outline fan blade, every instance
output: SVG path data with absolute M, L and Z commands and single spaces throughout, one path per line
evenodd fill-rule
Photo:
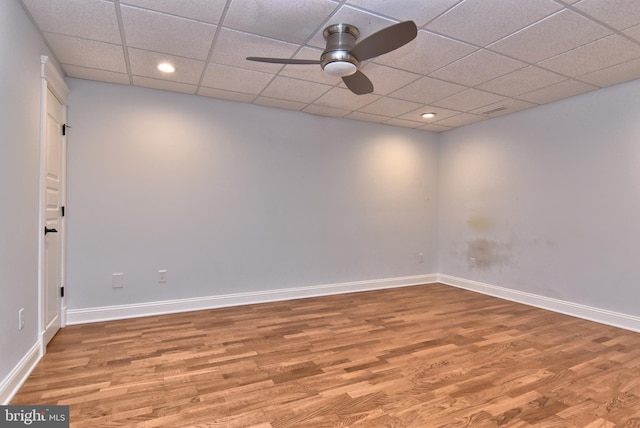
M 344 76 L 343 80 L 347 87 L 354 93 L 358 95 L 361 95 L 373 92 L 374 87 L 372 83 L 365 74 L 357 70 L 354 74 L 348 76 Z
M 417 29 L 416 24 L 412 21 L 406 21 L 385 28 L 367 37 L 355 45 L 349 52 L 360 61 L 379 56 L 394 50 L 406 44 L 412 40 L 417 36 Z
M 296 64 L 300 65 L 313 64 L 320 64 L 320 60 L 293 59 L 270 58 L 266 57 L 246 57 L 247 60 L 260 62 L 282 64 Z

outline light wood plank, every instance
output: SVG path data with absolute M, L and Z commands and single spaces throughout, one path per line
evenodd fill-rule
M 192 427 L 394 427 L 640 427 L 640 334 L 602 325 L 438 284 L 420 286 L 65 327 L 51 342 L 47 352 L 11 404 L 70 404 L 71 426 Z

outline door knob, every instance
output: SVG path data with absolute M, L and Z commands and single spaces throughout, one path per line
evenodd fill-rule
M 56 233 L 58 232 L 57 229 L 53 228 L 49 228 L 45 226 L 44 233 L 45 235 L 49 233 Z

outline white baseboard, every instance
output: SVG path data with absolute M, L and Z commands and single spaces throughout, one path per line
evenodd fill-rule
M 64 328 L 67 324 L 67 319 L 66 321 L 67 313 L 68 309 L 66 304 L 63 304 L 61 311 L 61 328 Z
M 0 384 L 0 402 L 3 405 L 8 405 L 10 401 L 18 390 L 26 380 L 39 361 L 41 356 L 40 353 L 40 343 L 35 343 L 20 361 Z
M 633 331 L 640 332 L 640 317 L 579 304 L 548 297 L 443 274 L 428 274 L 412 276 L 293 288 L 261 291 L 141 303 L 67 310 L 65 316 L 66 325 L 82 324 L 87 323 L 209 309 L 296 299 L 409 286 L 439 282 L 448 285 L 572 316 Z
M 401 287 L 431 283 L 437 282 L 438 276 L 433 274 L 411 276 L 314 286 L 271 290 L 192 298 L 131 304 L 80 309 L 68 309 L 66 315 L 66 325 L 82 324 L 86 323 L 183 312 L 279 301 L 339 294 Z
M 520 303 L 604 324 L 636 332 L 640 332 L 640 317 L 593 307 L 570 302 L 548 297 L 506 288 L 447 275 L 442 274 L 438 274 L 437 277 L 440 283 Z
M 597 308 L 516 290 L 442 274 L 428 274 L 393 278 L 294 288 L 282 289 L 183 299 L 81 309 L 73 309 L 66 311 L 66 325 L 112 320 L 243 305 L 366 291 L 385 289 L 433 283 L 440 283 L 572 316 L 640 333 L 640 317 Z M 36 343 L 0 384 L 0 403 L 7 404 L 27 378 L 40 359 L 39 343 Z

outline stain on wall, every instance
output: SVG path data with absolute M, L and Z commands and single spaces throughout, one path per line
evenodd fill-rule
M 478 232 L 486 232 L 492 230 L 494 227 L 494 223 L 492 219 L 485 217 L 480 216 L 476 216 L 468 219 L 468 225 L 471 230 Z
M 497 266 L 502 266 L 511 263 L 511 244 L 499 242 L 483 238 L 478 238 L 468 242 L 467 248 L 467 259 L 470 266 L 472 268 L 487 270 Z

